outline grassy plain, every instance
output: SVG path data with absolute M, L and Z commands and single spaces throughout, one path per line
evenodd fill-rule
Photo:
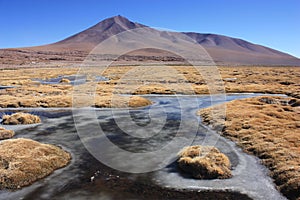
M 96 68 L 87 68 L 83 70 L 78 68 L 38 68 L 2 69 L 0 75 L 0 86 L 14 86 L 14 88 L 2 89 L 0 92 L 1 96 L 0 107 L 71 107 L 74 93 L 88 96 L 93 95 L 88 102 L 84 100 L 85 106 L 106 107 L 121 107 L 125 104 L 129 107 L 130 98 L 125 96 L 119 97 L 120 94 L 209 94 L 208 84 L 214 84 L 206 74 L 207 67 L 176 66 L 172 67 L 168 66 L 161 67 L 153 66 L 136 67 L 118 66 L 120 67 Z M 228 93 L 242 93 L 246 92 L 282 94 L 286 94 L 300 99 L 300 67 L 219 67 L 217 71 L 210 71 L 215 74 L 209 76 L 216 79 L 215 83 L 219 85 L 217 89 L 226 91 Z M 63 75 L 73 75 L 75 74 L 86 74 L 88 80 L 85 84 L 78 86 L 73 86 L 65 80 L 58 84 L 42 84 L 34 79 L 41 79 L 45 80 Z M 94 82 L 91 76 L 100 75 L 110 78 L 109 81 Z M 145 105 L 146 101 L 139 98 L 131 105 L 139 106 L 138 100 L 142 100 L 141 105 Z M 120 106 L 116 104 L 113 105 L 114 99 L 118 99 Z M 79 101 L 76 105 L 81 105 Z

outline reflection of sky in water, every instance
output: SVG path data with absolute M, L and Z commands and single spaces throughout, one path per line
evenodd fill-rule
M 95 81 L 98 82 L 105 81 L 109 81 L 109 78 L 102 76 L 96 76 Z
M 212 105 L 210 96 L 159 96 L 149 95 L 148 98 L 156 104 L 147 107 L 129 110 L 129 118 L 143 130 L 147 130 L 147 125 L 160 116 L 160 112 L 166 112 L 166 122 L 160 130 L 159 134 L 155 134 L 148 138 L 140 138 L 129 135 L 123 130 L 136 131 L 136 127 L 124 123 L 122 129 L 115 124 L 126 120 L 128 109 L 93 109 L 94 116 L 87 115 L 80 109 L 76 115 L 80 120 L 76 126 L 85 130 L 86 137 L 79 136 L 75 127 L 74 120 L 71 110 L 47 109 L 22 109 L 42 117 L 42 123 L 35 126 L 23 126 L 15 127 L 16 133 L 15 138 L 30 138 L 45 143 L 58 145 L 72 153 L 72 163 L 65 168 L 56 171 L 51 175 L 28 187 L 12 192 L 0 190 L 0 199 L 43 199 L 141 199 L 141 194 L 149 190 L 152 195 L 145 199 L 165 199 L 156 197 L 156 190 L 150 187 L 163 188 L 167 187 L 176 189 L 220 191 L 225 189 L 246 194 L 255 199 L 284 199 L 275 189 L 271 179 L 267 175 L 267 170 L 259 164 L 259 161 L 252 156 L 248 156 L 236 147 L 233 143 L 219 137 L 219 135 L 200 125 L 197 130 L 197 136 L 193 139 L 193 144 L 201 144 L 205 138 L 207 143 L 217 141 L 216 146 L 229 157 L 233 165 L 233 178 L 225 180 L 195 180 L 180 174 L 173 163 L 165 168 L 152 173 L 136 174 L 123 173 L 112 169 L 104 165 L 89 153 L 83 144 L 82 140 L 91 141 L 87 143 L 97 150 L 99 154 L 104 153 L 98 149 L 103 137 L 98 135 L 99 126 L 94 126 L 91 122 L 91 118 L 95 118 L 105 133 L 105 137 L 109 138 L 112 143 L 123 149 L 134 152 L 146 152 L 156 150 L 168 143 L 173 137 L 180 123 L 186 123 L 187 128 L 180 132 L 180 137 L 184 140 L 193 129 L 199 119 L 195 114 L 198 109 Z M 227 95 L 226 101 L 259 95 L 242 94 L 240 95 Z M 111 155 L 114 159 L 135 165 L 140 163 L 131 163 L 115 155 Z M 17 109 L 1 109 L 1 114 L 15 112 Z M 140 184 L 147 181 L 147 185 Z M 4 128 L 13 128 L 11 125 Z M 165 189 L 157 191 L 158 194 Z M 179 100 L 184 106 L 179 105 Z M 90 178 L 94 177 L 93 183 Z M 194 104 L 196 98 L 198 103 Z M 131 189 L 134 184 L 134 190 Z
M 1 86 L 0 84 L 0 90 L 3 89 L 15 88 L 13 87 L 15 86 Z

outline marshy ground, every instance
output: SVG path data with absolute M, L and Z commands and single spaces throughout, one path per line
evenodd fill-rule
M 94 98 L 90 105 L 97 107 L 118 107 L 111 102 L 112 95 L 127 94 L 208 94 L 209 92 L 206 82 L 202 75 L 203 68 L 192 67 L 188 66 L 174 67 L 122 67 L 110 67 L 103 69 L 92 68 L 83 70 L 78 68 L 38 68 L 16 69 L 1 69 L 0 80 L 0 86 L 12 86 L 14 87 L 0 90 L 1 96 L 0 107 L 72 107 L 72 97 L 74 90 L 74 86 L 65 81 L 58 84 L 43 84 L 35 79 L 45 80 L 63 75 L 73 75 L 85 73 L 86 74 L 101 75 L 110 79 L 107 81 L 92 82 L 87 76 L 87 82 L 79 86 L 76 86 L 76 90 L 84 93 L 93 92 Z M 299 82 L 300 74 L 300 67 L 219 67 L 221 78 L 224 82 L 224 88 L 226 93 L 239 93 L 250 92 L 261 93 L 284 94 L 298 98 L 300 98 L 300 86 Z M 119 107 L 124 106 L 124 102 L 129 102 L 128 97 L 118 97 L 118 103 L 122 104 Z M 147 105 L 146 101 L 141 98 L 135 100 L 134 106 L 139 106 L 138 100 L 142 100 L 141 105 Z M 85 102 L 86 106 L 89 103 Z
M 258 97 L 233 101 L 226 103 L 226 120 L 223 125 L 222 116 L 213 116 L 210 108 L 203 109 L 198 112 L 202 117 L 204 123 L 216 127 L 224 126 L 220 133 L 224 136 L 234 141 L 246 151 L 259 157 L 264 165 L 270 169 L 271 175 L 274 179 L 280 191 L 291 199 L 299 199 L 300 195 L 300 130 L 300 114 L 299 99 L 280 97 Z
M 203 67 L 177 66 L 159 67 L 155 66 L 141 67 L 118 66 L 100 69 L 94 68 L 87 68 L 83 70 L 78 68 L 42 68 L 2 69 L 0 75 L 0 86 L 10 86 L 0 90 L 0 108 L 34 107 L 63 107 L 82 106 L 105 107 L 138 107 L 152 104 L 147 98 L 136 96 L 126 96 L 122 94 L 132 94 L 136 95 L 149 94 L 209 94 L 206 80 L 202 75 Z M 281 192 L 291 199 L 300 199 L 300 145 L 299 123 L 300 119 L 299 103 L 300 95 L 300 67 L 279 67 L 243 66 L 241 67 L 217 67 L 224 84 L 224 92 L 229 93 L 258 93 L 285 94 L 289 97 L 264 97 L 260 97 L 234 101 L 227 104 L 225 125 L 222 134 L 236 142 L 246 151 L 257 155 L 271 171 L 271 175 Z M 62 75 L 77 75 L 87 74 L 86 82 L 79 85 L 73 85 L 65 79 L 57 84 L 44 84 L 36 80 L 38 79 L 45 80 L 58 77 Z M 205 123 L 217 126 L 217 121 L 211 121 L 210 110 L 206 109 L 200 112 Z M 108 80 L 94 82 L 91 75 L 107 76 Z M 86 98 L 73 99 L 80 94 L 85 97 L 91 94 L 92 98 Z

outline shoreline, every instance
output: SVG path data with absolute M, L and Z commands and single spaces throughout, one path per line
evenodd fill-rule
M 300 135 L 297 132 L 297 121 L 300 121 L 298 109 L 299 105 L 294 106 L 287 102 L 291 102 L 290 97 L 285 97 L 268 96 L 264 97 L 258 97 L 235 100 L 224 104 L 227 108 L 226 120 L 222 122 L 222 116 L 212 116 L 212 107 L 201 109 L 197 113 L 202 117 L 202 122 L 213 129 L 217 129 L 220 135 L 233 141 L 246 152 L 259 158 L 261 163 L 271 170 L 269 176 L 273 178 L 278 188 L 283 194 L 291 199 L 296 199 L 300 197 L 299 190 L 299 171 L 300 158 L 299 145 L 297 141 Z M 242 107 L 244 112 L 238 112 Z M 281 127 L 277 126 L 281 123 Z
M 120 94 L 120 96 L 130 97 L 134 96 L 139 97 L 145 97 L 147 100 L 147 97 L 192 97 L 196 98 L 199 97 L 203 97 L 224 96 L 225 98 L 228 96 L 246 95 L 265 96 L 274 96 L 285 97 L 289 97 L 288 95 L 284 94 L 261 93 L 256 93 L 247 92 L 243 93 L 225 93 L 212 95 L 208 94 L 196 94 L 192 95 L 188 94 L 146 94 L 138 95 L 124 94 Z M 96 107 L 92 106 L 80 107 L 0 107 L 0 111 L 11 110 L 11 111 L 15 111 L 24 109 L 26 110 L 49 111 L 54 110 L 52 111 L 67 110 L 71 110 L 69 111 L 76 110 L 97 110 L 118 109 L 130 109 L 141 108 L 153 105 L 154 104 L 148 104 L 150 105 L 135 107 Z M 226 100 L 223 101 L 226 102 Z

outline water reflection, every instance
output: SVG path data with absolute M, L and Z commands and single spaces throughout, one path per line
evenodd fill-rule
M 272 199 L 285 199 L 276 191 L 271 179 L 267 177 L 267 170 L 261 166 L 255 158 L 246 155 L 234 145 L 200 124 L 199 118 L 195 114 L 197 109 L 211 105 L 210 96 L 179 96 L 175 97 L 169 96 L 147 96 L 156 104 L 144 108 L 127 110 L 117 109 L 92 109 L 88 111 L 78 110 L 75 121 L 80 120 L 76 127 L 85 131 L 78 134 L 74 122 L 73 110 L 64 109 L 60 110 L 54 109 L 23 109 L 42 116 L 42 124 L 33 127 L 19 126 L 16 130 L 16 138 L 30 138 L 42 142 L 58 145 L 72 153 L 72 163 L 67 167 L 56 171 L 51 175 L 28 187 L 14 191 L 0 190 L 0 199 L 138 199 L 176 199 L 181 198 L 200 199 L 224 198 L 233 199 Z M 158 150 L 170 143 L 174 138 L 178 139 L 180 145 L 190 141 L 194 144 L 215 144 L 221 151 L 229 156 L 233 166 L 233 178 L 228 180 L 213 180 L 207 181 L 190 179 L 188 175 L 179 173 L 176 164 L 172 162 L 162 169 L 152 172 L 136 174 L 122 172 L 111 168 L 98 161 L 96 153 L 111 157 L 129 166 L 144 162 L 142 158 L 140 163 L 134 163 L 129 160 L 125 160 L 115 155 L 106 152 L 100 147 L 105 137 L 116 146 L 124 150 L 136 153 L 146 153 Z M 164 122 L 159 129 L 146 129 L 156 119 L 160 119 L 160 111 L 164 111 Z M 227 101 L 256 95 L 244 94 L 227 96 Z M 2 113 L 16 112 L 14 110 L 2 109 Z M 128 121 L 129 117 L 136 126 L 129 123 L 119 123 Z M 142 130 L 137 137 L 130 134 Z M 142 135 L 152 131 L 147 138 Z M 100 126 L 103 134 L 98 134 Z M 180 129 L 183 122 L 185 129 Z M 92 111 L 92 115 L 86 115 Z M 167 156 L 162 154 L 157 156 Z M 83 138 L 82 133 L 86 134 Z

